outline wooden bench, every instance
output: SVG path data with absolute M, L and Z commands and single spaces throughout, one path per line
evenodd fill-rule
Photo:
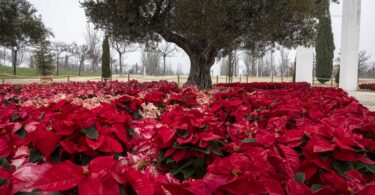
M 53 82 L 53 80 L 52 76 L 41 76 L 40 78 L 40 82 L 43 84 L 49 84 Z

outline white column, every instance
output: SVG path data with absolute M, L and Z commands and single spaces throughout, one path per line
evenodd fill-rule
M 296 82 L 307 82 L 311 84 L 312 84 L 313 78 L 313 61 L 314 49 L 312 48 L 298 47 L 297 50 L 296 69 Z
M 341 51 L 340 74 L 340 81 L 339 86 L 343 89 L 347 91 L 352 91 L 357 90 L 358 80 L 358 56 L 359 46 L 360 28 L 361 6 L 361 0 L 343 0 L 342 34 L 341 41 Z

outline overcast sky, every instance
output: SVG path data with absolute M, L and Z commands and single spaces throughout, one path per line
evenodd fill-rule
M 41 15 L 46 26 L 52 29 L 55 36 L 54 41 L 63 41 L 69 43 L 75 42 L 80 43 L 85 43 L 84 35 L 86 31 L 86 26 L 87 20 L 83 8 L 80 7 L 79 0 L 29 0 L 38 10 Z M 370 60 L 375 61 L 375 23 L 374 25 L 375 17 L 375 0 L 362 0 L 361 32 L 360 37 L 360 50 L 367 50 L 367 52 L 373 56 Z M 336 54 L 339 52 L 341 39 L 341 25 L 342 5 L 333 4 L 331 7 L 332 23 L 336 49 Z M 188 58 L 182 50 L 173 57 L 166 60 L 176 69 L 179 63 L 187 74 L 190 62 Z M 125 63 L 131 65 L 136 63 L 140 63 L 141 57 L 140 51 L 139 51 L 126 55 Z M 213 69 L 215 70 L 215 74 L 219 72 L 218 64 L 216 64 Z M 295 51 L 290 51 L 290 58 L 294 59 Z

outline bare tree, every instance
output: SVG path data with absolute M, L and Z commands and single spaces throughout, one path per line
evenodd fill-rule
M 3 50 L 0 50 L 0 56 L 2 59 L 2 65 L 5 66 L 6 64 L 7 59 L 8 55 L 8 53 L 6 47 L 3 47 Z
M 166 73 L 167 71 L 167 75 L 176 75 L 175 71 L 172 69 L 171 63 L 169 63 L 167 69 Z
M 146 69 L 146 74 L 149 75 L 155 75 L 155 76 L 159 75 L 160 69 L 159 64 L 160 66 L 160 53 L 156 50 L 144 50 L 142 54 L 142 63 L 143 65 Z
M 184 73 L 182 69 L 181 64 L 178 64 L 177 70 L 176 73 L 178 75 L 183 75 Z
M 236 78 L 239 74 L 239 57 L 237 53 L 237 51 L 233 51 L 233 62 L 232 62 L 234 67 L 233 68 L 234 75 Z
M 165 76 L 166 70 L 166 59 L 167 57 L 171 57 L 174 52 L 177 51 L 176 47 L 172 44 L 168 42 L 165 42 L 161 45 L 160 45 L 158 49 L 160 54 L 163 59 L 163 73 L 162 71 L 163 76 Z
M 358 76 L 364 76 L 366 73 L 370 68 L 369 60 L 371 59 L 371 55 L 366 52 L 368 51 L 364 50 L 361 50 L 358 54 Z M 341 53 L 339 53 L 339 56 L 334 59 L 335 65 L 337 70 L 335 71 L 338 71 L 340 66 L 341 58 Z
M 32 68 L 33 69 L 35 65 L 34 58 L 34 56 L 32 55 L 30 55 L 29 60 L 29 68 Z
M 64 68 L 65 70 L 69 70 L 69 56 L 67 53 L 65 56 L 64 64 Z
M 369 61 L 371 57 L 371 55 L 367 54 L 367 51 L 366 50 L 362 50 L 359 52 L 358 65 L 358 72 L 359 76 L 364 76 L 366 74 L 367 70 L 369 67 Z
M 226 59 L 222 59 L 221 61 L 220 70 L 220 75 L 223 75 L 221 76 L 226 75 L 227 75 L 228 67 L 227 68 L 228 65 Z
M 82 44 L 84 45 L 79 45 L 75 43 L 73 43 L 71 48 L 71 52 L 78 60 L 79 58 L 79 65 L 78 69 L 79 73 L 79 77 L 81 75 L 82 69 L 84 66 L 86 58 L 88 54 L 89 49 L 88 45 Z
M 68 48 L 68 47 L 66 43 L 60 42 L 54 42 L 56 43 L 52 43 L 52 50 L 55 56 L 56 64 L 56 75 L 59 75 L 60 66 L 59 62 L 61 54 L 69 49 Z
M 118 60 L 115 58 L 111 56 L 113 56 L 111 52 L 110 64 L 111 62 L 111 72 L 117 74 L 118 74 L 117 68 L 116 67 L 117 65 L 116 64 Z
M 280 67 L 281 81 L 283 81 L 283 77 L 285 76 L 285 72 L 287 71 L 290 64 L 289 55 L 289 51 L 286 49 L 282 47 L 281 47 L 279 51 L 280 51 Z
M 18 51 L 12 50 L 11 49 L 11 54 L 12 55 L 8 56 L 10 62 L 11 61 L 13 62 L 11 63 L 16 65 L 16 67 L 20 66 L 23 62 L 25 58 L 25 52 L 27 52 L 27 51 L 25 47 L 21 47 L 16 50 Z
M 273 77 L 271 76 L 276 75 L 276 71 L 277 73 L 276 68 L 274 62 L 274 56 L 275 48 L 270 48 L 270 59 L 269 57 L 270 65 L 270 76 Z
M 122 61 L 123 55 L 125 55 L 127 53 L 133 52 L 137 50 L 137 49 L 136 45 L 133 44 L 129 41 L 125 39 L 113 39 L 112 37 L 111 42 L 112 48 L 117 51 L 119 60 L 119 69 L 120 75 L 123 75 L 123 66 Z
M 246 72 L 247 76 L 253 76 L 257 75 L 258 77 L 258 60 L 261 56 L 262 55 L 261 52 L 260 52 L 255 49 L 251 49 L 253 50 L 248 50 L 244 51 L 244 63 L 246 68 Z
M 262 72 L 262 76 L 269 76 L 274 75 L 273 68 L 273 62 L 272 63 L 271 59 L 273 60 L 273 55 L 272 58 L 271 57 L 271 52 L 268 53 L 268 54 L 263 57 Z
M 228 57 L 227 62 L 227 73 L 226 75 L 228 79 L 228 82 L 231 83 L 233 82 L 233 76 L 235 76 L 236 60 L 235 56 L 236 54 L 234 50 L 231 51 L 230 50 L 227 56 Z
M 90 24 L 87 24 L 85 39 L 89 49 L 87 53 L 88 54 L 88 58 L 91 60 L 92 66 L 92 72 L 94 76 L 95 74 L 95 72 L 98 68 L 101 55 L 101 36 L 99 32 L 93 28 L 91 28 Z

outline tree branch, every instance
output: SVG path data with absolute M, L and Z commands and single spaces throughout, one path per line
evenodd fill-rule
M 189 43 L 189 41 L 182 37 L 174 33 L 170 32 L 159 32 L 159 33 L 166 41 L 175 43 L 177 45 L 181 48 L 189 55 L 190 55 L 194 52 L 191 49 L 191 43 Z

